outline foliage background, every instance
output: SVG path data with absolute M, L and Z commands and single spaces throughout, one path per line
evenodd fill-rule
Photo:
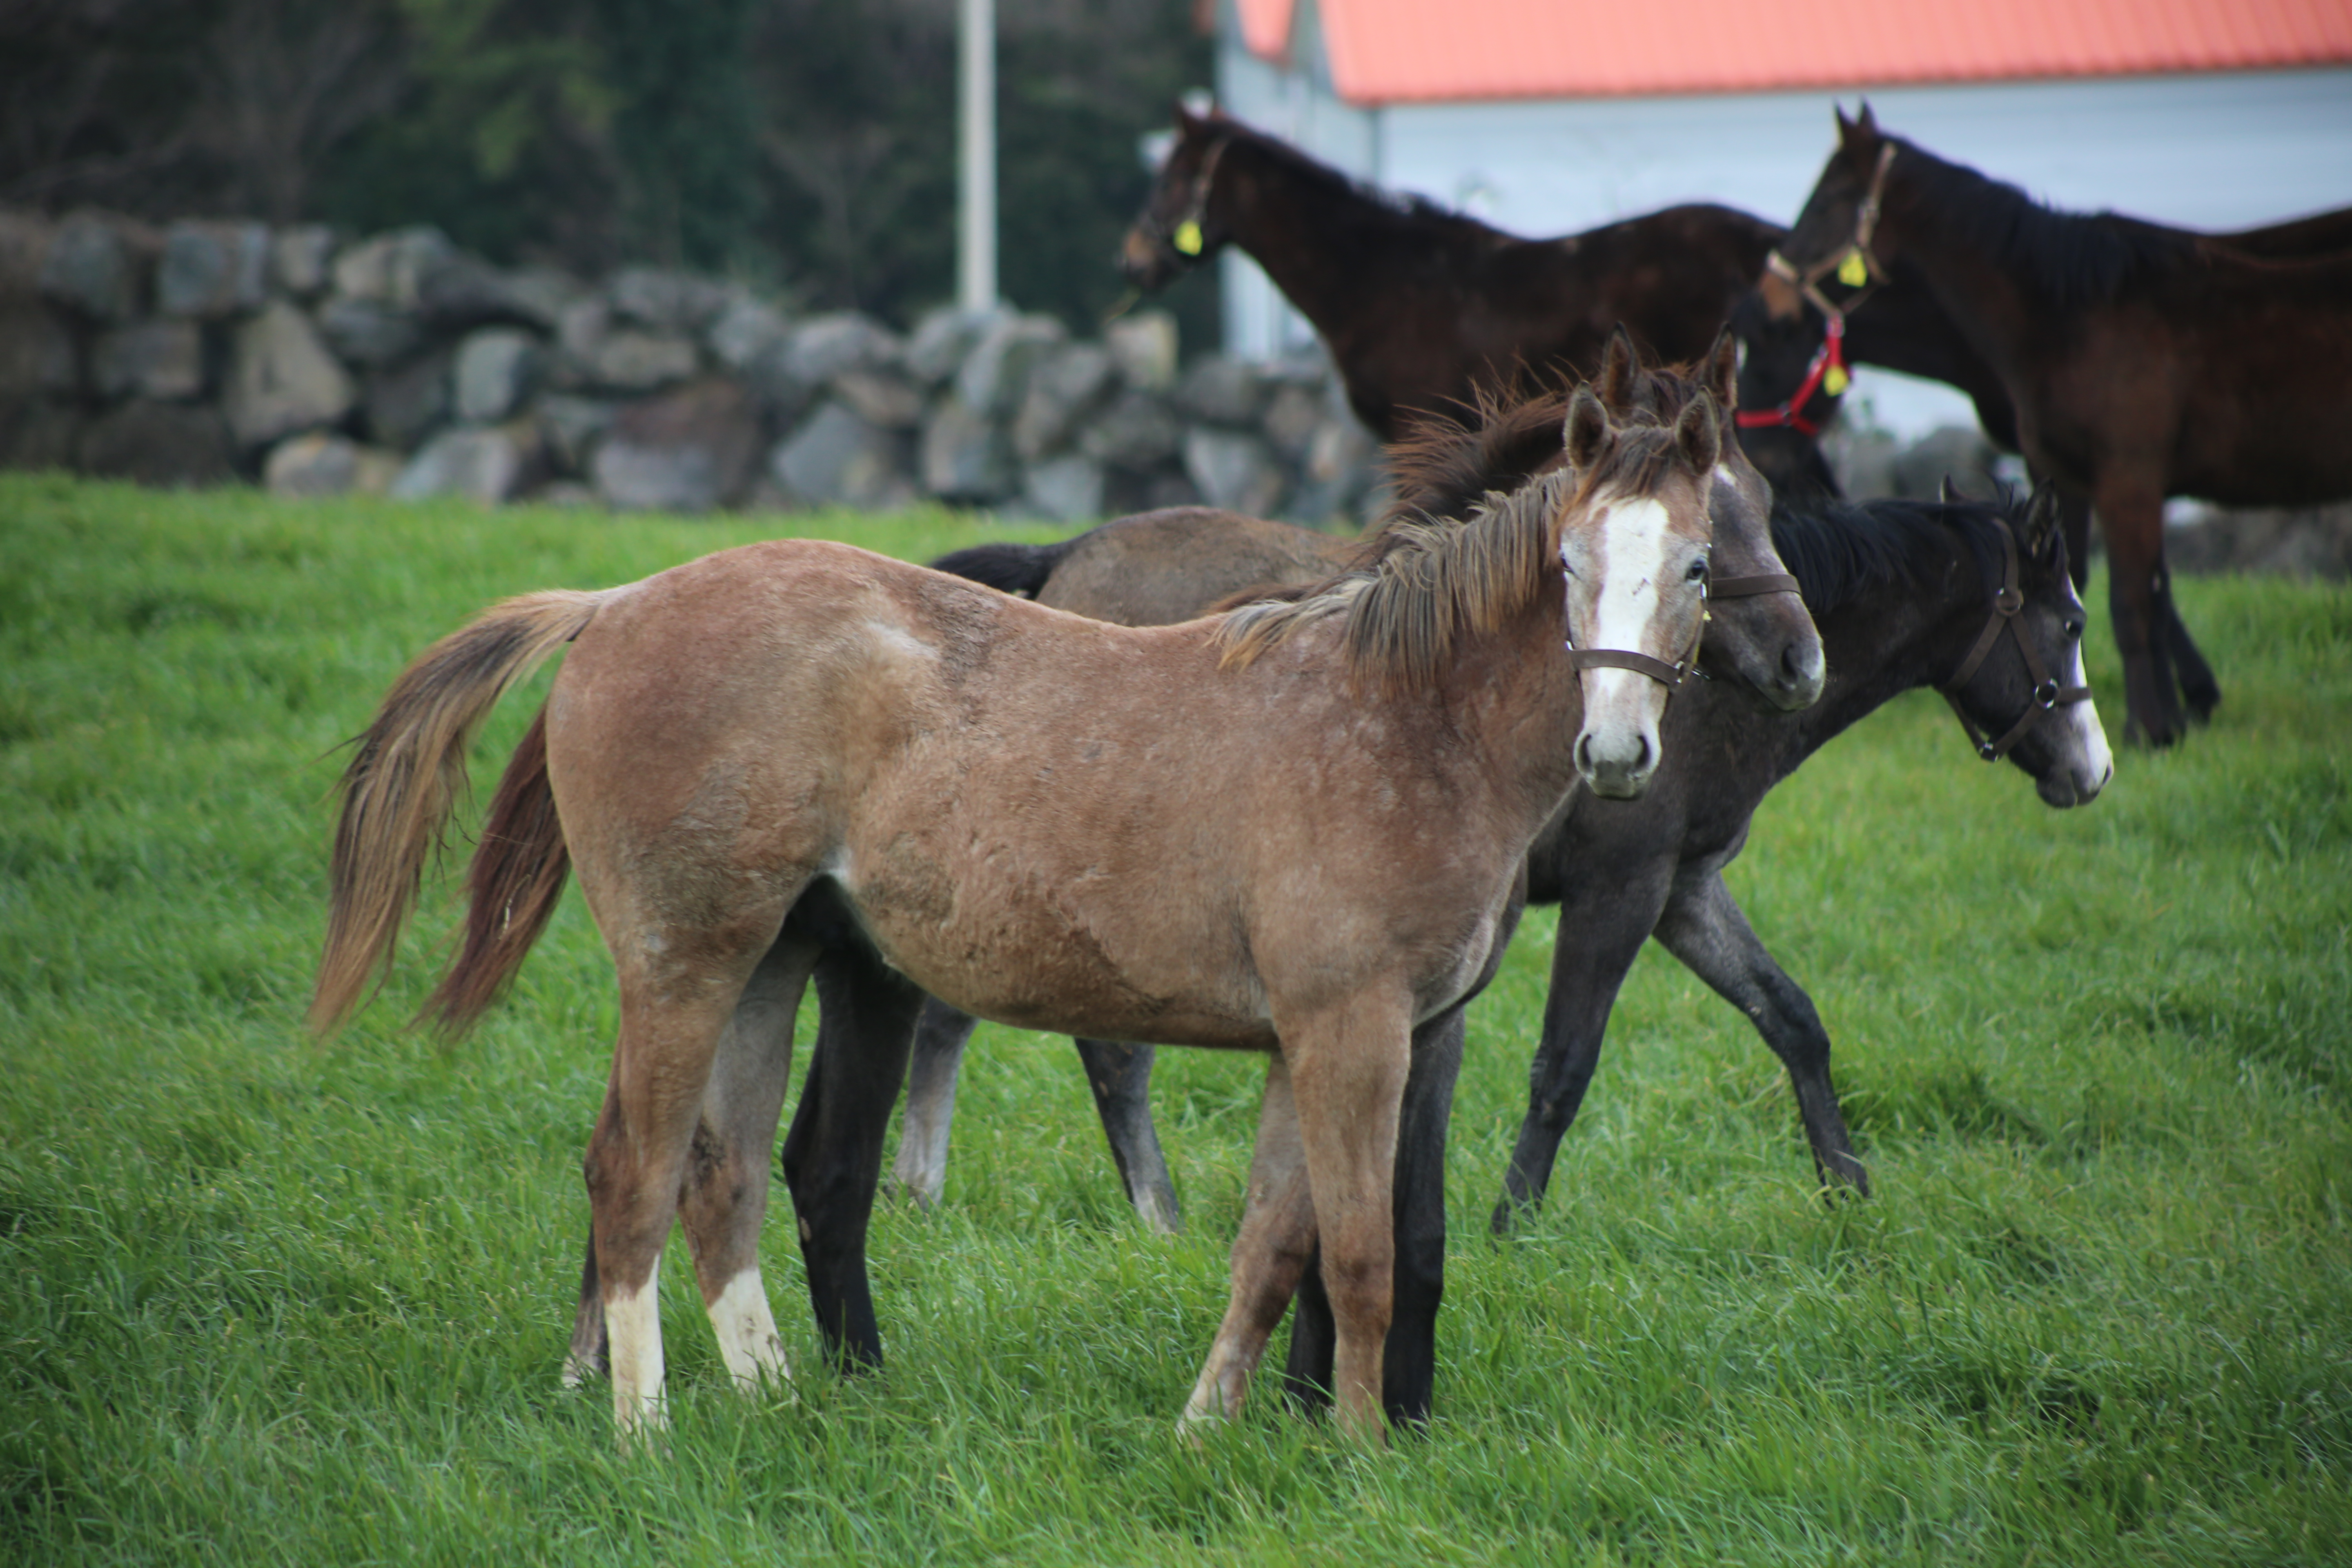
M 592 277 L 626 260 L 687 265 L 788 289 L 811 308 L 860 308 L 901 324 L 953 292 L 955 0 L 13 0 L 0 7 L 0 200 L 57 210 L 90 203 L 157 218 L 200 216 L 331 221 L 364 232 L 425 221 L 499 262 L 549 261 Z M 1166 124 L 1175 98 L 1211 80 L 1212 51 L 1186 0 L 999 0 L 1001 284 L 1009 301 L 1088 330 L 1123 292 L 1111 258 L 1149 184 L 1137 138 Z M 1171 294 L 1189 342 L 1212 342 L 1214 284 L 1204 276 Z

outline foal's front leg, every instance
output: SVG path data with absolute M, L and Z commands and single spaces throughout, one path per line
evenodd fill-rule
M 923 1209 L 934 1207 L 941 1196 L 961 1063 L 977 1022 L 974 1017 L 935 998 L 925 999 L 914 1037 L 898 1150 L 892 1169 L 893 1184 Z
M 1807 993 L 1780 968 L 1760 942 L 1721 879 L 1719 868 L 1677 887 L 1654 931 L 1660 942 L 1706 984 L 1748 1017 L 1788 1069 L 1820 1179 L 1867 1197 L 1869 1190 L 1867 1170 L 1853 1152 L 1830 1074 L 1831 1038 Z

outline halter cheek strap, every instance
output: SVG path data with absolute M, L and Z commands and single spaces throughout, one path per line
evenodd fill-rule
M 1937 688 L 1959 720 L 1982 760 L 1996 763 L 2018 743 L 2046 716 L 2061 705 L 2088 700 L 2093 693 L 2087 686 L 2061 686 L 2052 675 L 2032 645 L 2017 627 L 2016 618 L 2024 602 L 2019 584 L 2019 558 L 2015 539 L 2005 520 L 1997 520 L 2004 549 L 2003 583 L 1994 598 L 1990 617 L 1952 678 Z M 1958 696 L 2006 630 L 2015 640 L 2033 684 L 2028 707 L 2019 720 L 1997 740 L 1987 737 L 1962 706 Z
M 1182 216 L 1160 236 L 1167 245 L 1188 263 L 1198 261 L 1205 251 L 1205 237 L 1202 224 L 1219 162 L 1234 139 L 1229 133 L 1215 143 L 1204 159 L 1192 184 L 1192 190 Z

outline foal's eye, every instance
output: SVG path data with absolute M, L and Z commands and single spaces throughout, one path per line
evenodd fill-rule
M 1686 581 L 1696 582 L 1705 580 L 1708 574 L 1708 566 L 1706 561 L 1703 558 L 1693 562 L 1686 574 Z
M 2086 624 L 2080 618 L 2070 617 L 2063 622 L 2063 631 L 2069 640 L 2078 639 L 2083 636 Z

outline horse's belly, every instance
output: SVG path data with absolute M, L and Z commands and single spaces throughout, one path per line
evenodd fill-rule
M 1273 1039 L 1262 994 L 1237 944 L 1209 929 L 1196 900 L 1170 894 L 1156 879 L 1076 872 L 1058 878 L 985 861 L 953 869 L 902 843 L 873 857 L 851 857 L 836 878 L 884 959 L 935 996 L 975 1016 L 1018 1026 L 1115 1040 L 1265 1049 Z

